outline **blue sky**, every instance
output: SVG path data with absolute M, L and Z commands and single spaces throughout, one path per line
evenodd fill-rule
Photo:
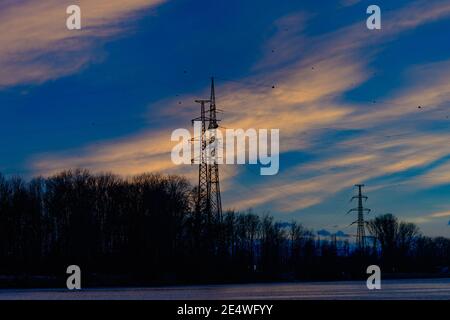
M 112 171 L 126 176 L 148 171 L 182 174 L 193 180 L 197 170 L 191 166 L 174 167 L 170 160 L 172 130 L 189 125 L 199 110 L 193 99 L 207 97 L 210 75 L 216 76 L 218 107 L 224 110 L 222 125 L 231 128 L 280 128 L 280 171 L 278 175 L 260 177 L 258 166 L 223 166 L 221 170 L 224 207 L 243 210 L 250 207 L 260 212 L 269 211 L 282 221 L 296 219 L 313 228 L 354 233 L 348 226 L 354 219 L 344 214 L 353 206 L 348 201 L 355 191 L 352 186 L 356 183 L 365 183 L 372 215 L 390 212 L 405 220 L 417 222 L 425 234 L 449 236 L 450 204 L 450 41 L 450 1 L 377 1 L 382 13 L 382 30 L 368 30 L 365 25 L 369 1 L 241 1 L 165 0 L 15 1 L 7 0 L 0 5 L 0 28 L 3 32 L 0 38 L 0 135 L 0 171 L 7 175 L 47 175 L 63 169 L 85 167 L 95 171 Z M 78 3 L 82 10 L 82 31 L 69 31 L 65 28 L 66 6 Z

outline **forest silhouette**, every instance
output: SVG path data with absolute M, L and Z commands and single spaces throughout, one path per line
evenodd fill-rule
M 400 221 L 391 214 L 379 215 L 367 223 L 368 234 L 365 251 L 357 250 L 350 236 L 342 234 L 324 237 L 298 222 L 277 221 L 269 214 L 258 215 L 250 210 L 244 212 L 226 211 L 221 219 L 209 219 L 195 210 L 195 188 L 184 177 L 172 175 L 144 174 L 126 178 L 108 173 L 93 174 L 86 170 L 78 169 L 65 171 L 46 178 L 40 177 L 27 181 L 19 177 L 0 176 L 0 286 L 64 286 L 67 266 L 76 265 L 81 267 L 84 286 L 111 285 L 133 285 L 300 280 L 356 279 L 366 276 L 366 267 L 371 264 L 379 265 L 384 275 L 398 276 L 418 274 L 437 275 L 447 274 L 450 263 L 450 239 L 439 237 L 433 238 L 423 235 L 415 224 Z

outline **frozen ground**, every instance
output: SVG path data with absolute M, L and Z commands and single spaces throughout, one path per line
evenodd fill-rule
M 368 290 L 364 281 L 334 282 L 292 283 L 248 284 L 185 286 L 180 286 L 151 288 L 108 288 L 88 289 L 75 292 L 62 289 L 30 289 L 22 290 L 0 289 L 0 300 L 32 299 L 45 300 L 68 300 L 77 299 L 100 300 L 123 299 L 139 300 L 143 299 L 150 300 L 195 299 L 201 300 L 216 299 L 285 299 L 412 299 L 450 299 L 450 279 L 417 279 L 383 280 L 381 290 Z

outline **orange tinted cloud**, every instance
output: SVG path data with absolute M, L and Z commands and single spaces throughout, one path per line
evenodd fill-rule
M 25 0 L 23 1 L 9 1 L 0 6 L 0 29 L 2 33 L 0 40 L 0 87 L 26 83 L 39 83 L 73 73 L 96 59 L 92 52 L 100 40 L 104 40 L 122 32 L 131 24 L 122 23 L 139 14 L 144 10 L 154 7 L 166 1 L 164 0 L 83 0 L 79 1 L 59 0 L 49 0 L 43 1 Z M 82 30 L 70 31 L 66 28 L 66 8 L 74 3 L 80 5 L 82 12 Z

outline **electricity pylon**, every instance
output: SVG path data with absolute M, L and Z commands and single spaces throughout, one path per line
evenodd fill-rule
M 220 190 L 220 184 L 218 162 L 218 153 L 216 149 L 218 145 L 216 131 L 218 127 L 218 120 L 216 114 L 215 89 L 213 77 L 211 80 L 211 94 L 209 100 L 203 99 L 194 101 L 200 104 L 201 108 L 201 112 L 200 116 L 192 120 L 193 124 L 196 121 L 201 122 L 201 133 L 199 139 L 200 152 L 199 159 L 199 169 L 197 198 L 196 209 L 197 213 L 206 215 L 209 223 L 213 219 L 222 220 L 222 210 Z M 208 118 L 205 105 L 209 103 L 209 115 Z
M 356 210 L 357 214 L 357 220 L 351 223 L 351 225 L 357 223 L 357 247 L 360 252 L 364 252 L 365 248 L 365 229 L 364 212 L 368 213 L 372 210 L 363 207 L 363 199 L 367 202 L 368 197 L 362 194 L 362 187 L 364 187 L 364 184 L 357 184 L 354 186 L 358 187 L 358 195 L 352 197 L 350 201 L 353 201 L 354 199 L 358 199 L 358 204 L 357 208 L 350 209 L 347 214 Z

